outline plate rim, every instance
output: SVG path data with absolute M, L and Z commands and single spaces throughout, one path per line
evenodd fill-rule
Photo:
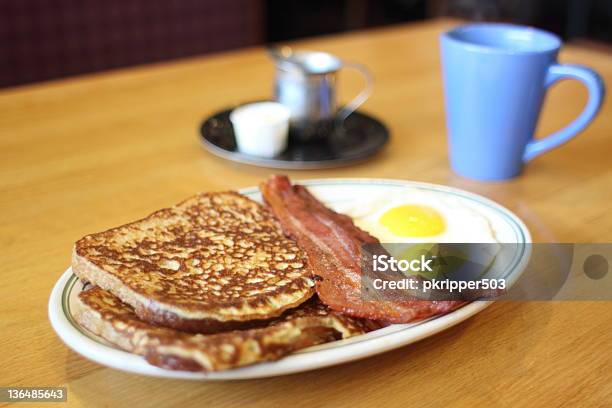
M 166 370 L 150 365 L 142 357 L 98 342 L 73 326 L 63 308 L 63 296 L 73 274 L 70 266 L 56 282 L 49 298 L 48 313 L 52 327 L 63 342 L 71 349 L 86 358 L 102 365 L 137 374 L 159 377 L 198 380 L 228 380 L 271 377 L 322 368 L 364 358 L 375 355 L 416 342 L 458 324 L 488 307 L 494 301 L 478 301 L 472 302 L 450 313 L 413 324 L 388 326 L 398 328 L 397 331 L 351 343 L 335 347 L 290 355 L 278 361 L 260 363 L 250 366 L 224 371 L 207 373 Z M 325 186 L 341 184 L 380 185 L 403 187 L 421 187 L 441 192 L 451 192 L 487 205 L 513 221 L 521 232 L 524 242 L 519 243 L 528 249 L 521 256 L 518 263 L 511 269 L 511 276 L 520 276 L 529 260 L 531 236 L 527 227 L 519 217 L 507 208 L 488 198 L 462 189 L 432 183 L 395 179 L 373 178 L 321 178 L 315 179 L 295 180 L 296 183 L 308 186 Z M 239 194 L 252 195 L 260 193 L 257 186 L 238 189 Z M 138 359 L 139 365 L 124 361 L 129 357 Z M 307 356 L 318 357 L 309 360 Z M 108 352 L 112 357 L 109 363 Z

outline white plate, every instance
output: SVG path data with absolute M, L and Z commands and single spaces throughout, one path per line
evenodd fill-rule
M 359 336 L 306 349 L 274 362 L 261 363 L 247 367 L 220 372 L 204 373 L 165 370 L 148 364 L 142 357 L 120 350 L 99 337 L 90 333 L 78 325 L 71 314 L 71 307 L 82 286 L 69 267 L 53 288 L 49 303 L 49 318 L 54 329 L 62 340 L 73 350 L 87 358 L 103 365 L 130 372 L 152 376 L 187 379 L 241 379 L 277 376 L 320 368 L 364 358 L 406 345 L 437 333 L 459 323 L 487 307 L 492 302 L 482 301 L 473 302 L 448 314 L 412 324 L 394 325 Z M 531 238 L 528 230 L 518 217 L 505 208 L 485 198 L 465 191 L 437 185 L 395 180 L 365 179 L 324 179 L 300 182 L 330 207 L 339 207 L 348 202 L 356 203 L 381 194 L 389 195 L 405 193 L 415 189 L 438 195 L 445 200 L 457 200 L 488 218 L 500 242 L 518 243 L 516 252 L 508 264 L 506 277 L 512 282 L 522 273 L 529 259 Z M 260 202 L 261 196 L 255 187 L 239 190 L 243 194 Z

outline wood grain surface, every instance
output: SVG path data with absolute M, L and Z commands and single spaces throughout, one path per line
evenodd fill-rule
M 211 156 L 200 147 L 196 132 L 202 119 L 219 109 L 241 102 L 271 96 L 273 68 L 262 47 L 0 91 L 0 256 L 2 275 L 0 290 L 0 386 L 67 386 L 69 406 L 244 406 L 341 407 L 386 406 L 612 406 L 612 302 L 509 302 L 496 304 L 462 324 L 410 346 L 364 360 L 322 370 L 276 378 L 231 382 L 192 382 L 148 378 L 116 371 L 90 362 L 65 347 L 51 329 L 47 316 L 47 302 L 52 286 L 70 262 L 71 244 L 83 235 L 128 222 L 200 191 L 226 190 L 255 185 L 273 171 L 229 162 Z M 494 199 L 522 216 L 538 242 L 612 242 L 612 105 L 607 102 L 593 124 L 573 142 L 531 162 L 522 176 L 506 183 L 479 183 L 455 176 L 448 167 L 437 35 L 457 23 L 450 21 L 437 21 L 303 41 L 297 46 L 328 51 L 369 66 L 376 78 L 375 93 L 362 109 L 381 118 L 392 131 L 392 141 L 384 151 L 369 162 L 341 169 L 287 173 L 295 179 L 330 177 L 378 177 L 425 181 L 463 188 Z M 580 112 L 586 101 L 586 90 L 576 82 L 566 81 L 554 87 L 548 96 L 538 134 L 546 134 L 565 125 Z M 569 45 L 563 49 L 559 61 L 589 64 L 612 85 L 612 54 Z M 347 72 L 341 79 L 341 98 L 348 101 L 362 86 L 358 75 Z

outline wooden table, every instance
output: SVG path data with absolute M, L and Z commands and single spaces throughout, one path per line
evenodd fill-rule
M 199 123 L 206 115 L 234 103 L 268 97 L 271 91 L 272 67 L 261 47 L 209 56 L 0 91 L 0 207 L 2 284 L 0 288 L 0 386 L 68 386 L 69 405 L 80 406 L 252 406 L 473 406 L 610 406 L 612 402 L 612 302 L 500 302 L 464 323 L 426 340 L 379 356 L 331 368 L 277 378 L 234 382 L 191 382 L 147 378 L 112 370 L 86 360 L 67 348 L 53 332 L 47 318 L 47 300 L 53 284 L 70 263 L 71 244 L 82 235 L 122 224 L 200 191 L 231 189 L 255 185 L 273 171 L 231 163 L 211 156 L 201 148 L 196 137 Z M 611 242 L 612 236 L 612 104 L 606 103 L 596 121 L 575 141 L 532 162 L 523 176 L 506 183 L 479 183 L 460 178 L 448 169 L 437 36 L 455 23 L 438 21 L 304 41 L 299 46 L 329 51 L 367 65 L 377 77 L 375 93 L 363 108 L 386 121 L 394 137 L 386 150 L 370 162 L 341 169 L 289 173 L 292 178 L 345 177 L 401 178 L 452 185 L 488 196 L 518 213 L 527 223 L 536 241 L 585 242 Z M 586 100 L 586 91 L 576 82 L 566 82 L 555 87 L 547 101 L 539 133 L 547 134 L 563 125 L 578 114 Z M 559 60 L 583 63 L 596 69 L 612 85 L 612 54 L 567 45 Z M 348 73 L 342 78 L 344 99 L 348 99 L 362 86 L 358 77 Z

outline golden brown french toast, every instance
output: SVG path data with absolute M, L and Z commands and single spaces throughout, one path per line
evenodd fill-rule
M 141 320 L 185 331 L 208 333 L 260 325 L 266 320 L 280 316 L 285 310 L 296 307 L 311 297 L 314 293 L 312 275 L 304 254 L 292 240 L 284 236 L 278 223 L 263 206 L 235 192 L 199 194 L 173 207 L 160 210 L 141 220 L 102 232 L 89 235 L 76 242 L 73 252 L 72 268 L 78 277 L 110 292 L 132 308 Z
M 193 334 L 153 325 L 139 319 L 131 307 L 121 302 L 116 296 L 98 287 L 93 287 L 80 293 L 74 308 L 74 314 L 77 321 L 88 330 L 127 351 L 144 356 L 151 364 L 169 369 L 195 371 L 212 371 L 228 369 L 264 361 L 275 360 L 302 348 L 364 333 L 379 327 L 376 322 L 351 318 L 332 311 L 325 306 L 315 297 L 297 308 L 286 312 L 280 317 L 257 329 L 237 330 L 215 334 Z

